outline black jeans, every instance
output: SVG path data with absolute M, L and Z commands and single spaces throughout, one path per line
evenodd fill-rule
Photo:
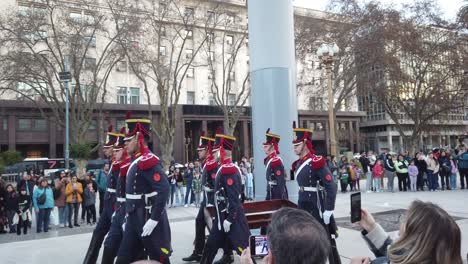
M 72 221 L 71 223 L 72 216 L 73 214 L 74 220 L 74 224 L 77 225 L 78 225 L 78 216 L 80 203 L 67 203 L 68 211 L 69 212 L 68 216 L 68 220 L 69 226 L 72 226 Z
M 93 223 L 96 223 L 96 208 L 94 204 L 92 205 L 90 205 L 86 207 L 87 215 L 87 223 L 90 224 L 91 222 L 91 218 L 93 219 Z
M 49 222 L 50 218 L 51 208 L 45 208 L 43 209 L 39 209 L 37 224 L 37 231 L 38 233 L 42 231 L 43 230 L 44 232 L 48 232 L 49 226 Z
M 461 187 L 463 190 L 465 187 L 468 188 L 468 168 L 460 168 L 459 173 L 460 173 L 460 177 Z
M 407 191 L 408 183 L 408 173 L 397 173 L 398 181 L 399 191 Z
M 19 220 L 17 228 L 17 235 L 20 235 L 21 233 L 21 229 L 23 229 L 23 234 L 27 234 L 27 230 L 29 226 L 29 220 L 23 220 L 22 217 L 19 217 Z
M 426 172 L 422 171 L 419 171 L 417 177 L 417 182 L 416 187 L 417 185 L 417 190 L 423 190 L 424 188 L 424 173 Z
M 450 178 L 450 174 L 446 172 L 442 171 L 440 171 L 439 174 L 441 181 L 442 190 L 443 188 L 444 190 L 446 186 L 447 189 L 450 188 L 450 182 L 449 184 Z

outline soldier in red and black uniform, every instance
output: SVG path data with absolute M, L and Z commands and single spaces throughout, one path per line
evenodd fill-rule
M 329 169 L 326 165 L 325 159 L 321 156 L 314 154 L 314 150 L 312 146 L 312 130 L 303 128 L 295 128 L 295 121 L 293 125 L 294 139 L 294 153 L 299 156 L 299 159 L 293 163 L 293 168 L 299 187 L 299 197 L 298 204 L 299 208 L 303 209 L 311 213 L 317 220 L 323 224 L 328 225 L 333 214 L 335 203 L 337 189 L 332 177 Z M 325 191 L 326 195 L 323 197 L 321 190 Z
M 126 122 L 127 128 L 127 132 L 125 136 L 125 147 L 132 160 L 127 172 L 126 177 L 125 195 L 126 201 L 126 220 L 124 231 L 123 239 L 120 246 L 116 263 L 130 263 L 135 261 L 139 256 L 140 251 L 143 247 L 150 260 L 155 260 L 165 264 L 170 262 L 169 258 L 172 252 L 171 243 L 171 233 L 167 213 L 165 206 L 169 196 L 169 182 L 158 157 L 149 151 L 147 144 L 151 134 L 151 127 L 150 120 L 146 119 L 133 119 L 127 114 Z
M 263 144 L 264 151 L 267 156 L 264 160 L 266 171 L 267 191 L 266 200 L 284 199 L 288 200 L 288 195 L 287 191 L 286 184 L 285 172 L 282 159 L 278 155 L 280 154 L 278 145 L 280 140 L 280 136 L 270 133 L 270 129 L 268 129 L 265 134 L 266 140 Z
M 295 121 L 293 124 L 294 139 L 293 141 L 295 154 L 299 156 L 299 159 L 293 163 L 293 170 L 296 176 L 299 187 L 299 192 L 298 207 L 312 214 L 324 227 L 330 236 L 332 248 L 329 260 L 329 264 L 341 263 L 340 257 L 336 249 L 335 239 L 337 235 L 336 223 L 334 222 L 333 213 L 335 206 L 337 188 L 330 171 L 323 156 L 315 155 L 312 145 L 312 138 L 313 130 L 302 128 L 296 128 Z
M 231 251 L 236 250 L 240 255 L 244 249 L 248 247 L 250 232 L 245 214 L 241 203 L 240 196 L 242 189 L 241 173 L 238 167 L 232 163 L 231 155 L 236 138 L 221 134 L 216 134 L 215 139 L 215 145 L 213 150 L 216 156 L 219 160 L 220 166 L 216 174 L 215 185 L 214 203 L 216 210 L 216 214 L 212 229 L 205 246 L 201 263 L 206 264 L 212 264 L 219 248 L 223 247 L 227 241 L 231 244 Z
M 118 133 L 112 132 L 112 126 L 109 126 L 107 134 L 106 142 L 103 147 L 104 154 L 110 159 L 109 163 L 111 167 L 107 176 L 106 174 L 106 186 L 107 188 L 104 197 L 103 205 L 104 207 L 103 212 L 100 217 L 98 221 L 97 225 L 93 233 L 89 247 L 84 259 L 83 264 L 92 264 L 96 263 L 102 243 L 103 243 L 104 239 L 110 228 L 112 215 L 114 211 L 116 192 L 115 188 L 117 180 L 116 175 L 112 173 L 113 168 L 112 167 L 114 161 L 113 156 L 113 147 L 116 143 L 118 139 Z
M 203 194 L 203 200 L 199 209 L 195 222 L 196 231 L 194 244 L 195 246 L 193 253 L 188 257 L 181 259 L 187 262 L 195 261 L 200 262 L 205 244 L 205 229 L 207 226 L 211 227 L 213 223 L 207 223 L 205 215 L 206 207 L 214 205 L 214 184 L 218 165 L 212 155 L 212 146 L 214 145 L 215 139 L 205 136 L 203 131 L 202 133 L 197 150 L 199 159 L 203 160 L 202 165 L 202 184 L 204 189 Z
M 118 135 L 118 139 L 113 148 L 115 161 L 112 165 L 112 173 L 117 180 L 116 189 L 116 201 L 114 214 L 112 216 L 112 221 L 110 229 L 105 241 L 104 242 L 104 249 L 101 264 L 113 263 L 120 245 L 123 235 L 123 231 L 122 226 L 125 221 L 125 184 L 126 174 L 130 164 L 131 160 L 124 147 L 125 127 L 123 127 Z

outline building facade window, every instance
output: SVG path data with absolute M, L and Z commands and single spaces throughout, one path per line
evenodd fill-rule
M 160 46 L 159 48 L 159 52 L 160 56 L 166 56 L 166 47 L 164 46 Z
M 234 106 L 236 102 L 236 94 L 231 94 L 233 93 L 229 94 L 228 95 L 228 105 L 230 106 Z
M 47 123 L 45 119 L 34 119 L 32 123 L 32 130 L 35 131 L 47 131 Z
M 2 128 L 4 131 L 8 130 L 8 121 L 6 117 L 5 117 L 3 118 L 2 119 Z
M 229 45 L 233 45 L 234 41 L 234 36 L 230 35 L 227 35 L 226 38 L 226 43 Z
M 116 66 L 116 70 L 119 72 L 126 72 L 127 70 L 127 62 L 125 61 L 121 61 L 119 62 L 118 62 Z
M 130 89 L 130 104 L 140 104 L 140 88 L 133 87 L 131 88 Z
M 186 59 L 191 59 L 193 55 L 193 49 L 186 49 L 185 52 Z
M 187 71 L 187 78 L 194 78 L 194 68 L 188 68 Z
M 311 110 L 322 111 L 323 111 L 323 98 L 321 97 L 315 97 L 313 96 L 309 98 L 309 107 Z
M 215 99 L 214 94 L 210 93 L 209 96 L 209 100 L 208 104 L 212 106 L 216 105 L 216 103 Z
M 116 122 L 117 130 L 121 131 L 120 130 L 121 128 L 126 127 L 126 123 L 125 120 L 120 119 L 122 120 L 117 120 Z
M 230 81 L 234 82 L 235 80 L 235 72 L 234 71 L 230 71 L 229 74 L 229 81 Z
M 187 104 L 190 105 L 194 105 L 195 103 L 195 92 L 191 91 L 188 91 L 187 94 Z
M 18 121 L 18 131 L 30 131 L 31 129 L 31 119 L 21 118 L 19 118 Z
M 186 29 L 185 32 L 186 39 L 192 39 L 193 35 L 193 31 L 188 29 Z
M 127 104 L 127 91 L 126 87 L 118 87 L 117 92 L 117 103 L 120 104 Z

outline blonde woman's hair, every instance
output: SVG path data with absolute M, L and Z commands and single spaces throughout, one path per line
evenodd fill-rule
M 400 239 L 391 246 L 388 251 L 388 258 L 392 264 L 462 264 L 461 253 L 461 233 L 459 227 L 450 215 L 438 206 L 432 203 L 419 201 L 417 200 L 412 203 L 408 211 Z

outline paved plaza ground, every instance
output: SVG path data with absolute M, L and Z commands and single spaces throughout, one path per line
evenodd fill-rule
M 0 263 L 4 264 L 15 263 L 41 264 L 50 263 L 61 263 L 74 264 L 82 263 L 91 235 L 93 227 L 83 227 L 70 229 L 53 227 L 49 233 L 36 234 L 33 229 L 31 233 L 25 236 L 18 236 L 11 234 L 0 235 Z M 437 203 L 450 213 L 456 220 L 462 231 L 462 254 L 465 261 L 468 250 L 468 190 L 463 190 L 452 191 L 392 193 L 363 193 L 362 200 L 362 206 L 370 210 L 376 217 L 377 221 L 381 222 L 389 231 L 395 231 L 398 226 L 399 216 L 409 205 L 415 199 Z M 338 249 L 344 264 L 349 263 L 349 258 L 356 256 L 372 256 L 365 243 L 361 237 L 357 227 L 349 224 L 349 214 L 350 210 L 349 193 L 345 194 L 339 193 L 337 197 L 335 214 L 340 227 L 340 236 L 337 241 Z M 173 254 L 171 258 L 172 263 L 184 263 L 181 258 L 190 254 L 193 249 L 192 245 L 194 236 L 194 221 L 197 211 L 196 207 L 177 207 L 168 210 L 171 223 Z

